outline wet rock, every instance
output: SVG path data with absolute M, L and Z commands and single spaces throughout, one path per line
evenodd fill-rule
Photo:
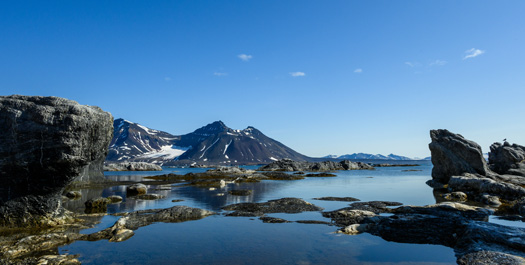
M 244 168 L 236 167 L 230 167 L 223 166 L 219 167 L 216 167 L 218 168 L 208 170 L 207 173 L 213 173 L 232 174 L 251 174 L 255 172 L 254 170 L 248 170 Z
M 75 199 L 80 198 L 82 197 L 82 193 L 81 195 L 80 191 L 71 191 L 67 192 L 65 196 L 70 199 Z
M 123 162 L 121 163 L 109 163 L 104 165 L 104 171 L 162 171 L 162 167 L 158 165 L 152 163 L 140 162 Z
M 161 199 L 166 197 L 163 195 L 157 194 L 151 193 L 153 194 L 144 194 L 138 195 L 137 194 L 136 199 L 145 200 L 156 200 Z
M 145 194 L 147 193 L 147 186 L 143 184 L 139 183 L 138 184 L 134 184 L 130 186 L 129 185 L 126 189 L 127 196 L 135 196 Z
M 462 256 L 456 261 L 460 265 L 491 265 L 495 264 L 502 265 L 521 265 L 525 264 L 525 258 L 517 256 L 499 252 L 491 251 L 486 251 L 482 250 L 482 251 L 473 252 Z
M 357 210 L 370 211 L 376 213 L 376 214 L 383 213 L 389 213 L 392 211 L 391 206 L 399 206 L 403 204 L 398 202 L 382 201 L 370 201 L 368 202 L 357 202 L 350 204 L 350 206 L 344 209 Z
M 314 198 L 314 200 L 318 200 L 333 201 L 342 201 L 351 202 L 358 201 L 360 200 L 352 197 L 320 197 L 318 198 Z
M 80 265 L 81 263 L 77 258 L 77 256 L 69 255 L 45 255 L 41 257 L 37 260 L 37 265 Z
M 338 162 L 331 161 L 317 162 L 308 162 L 294 161 L 290 159 L 283 159 L 278 161 L 273 162 L 258 169 L 260 171 L 323 171 L 346 170 L 354 170 L 373 169 L 373 167 L 365 163 L 359 162 L 353 162 L 345 160 Z
M 497 196 L 492 196 L 488 194 L 483 194 L 481 198 L 481 202 L 488 205 L 493 207 L 497 207 L 501 205 L 502 204 L 500 200 Z
M 324 221 L 314 220 L 299 220 L 295 221 L 296 223 L 307 224 L 319 224 L 328 225 L 332 225 L 332 223 Z
M 252 190 L 231 190 L 227 192 L 230 194 L 236 196 L 247 196 L 252 194 Z
M 85 213 L 89 214 L 96 213 L 106 213 L 107 211 L 107 205 L 112 202 L 111 201 L 110 199 L 100 197 L 98 198 L 91 199 L 85 202 Z
M 66 186 L 74 181 L 94 181 L 103 179 L 102 166 L 107 153 L 113 130 L 113 119 L 111 115 L 97 107 L 80 105 L 75 101 L 54 97 L 26 96 L 15 95 L 11 96 L 0 96 L 0 163 L 0 226 L 25 226 L 42 225 L 53 219 L 62 219 L 64 211 L 61 206 L 61 196 Z
M 175 199 L 171 201 L 174 202 L 181 202 L 185 200 L 180 199 Z
M 107 198 L 110 202 L 111 203 L 119 203 L 123 201 L 123 198 L 121 196 L 115 195 L 110 195 L 112 196 L 108 196 Z
M 156 222 L 173 223 L 201 219 L 208 216 L 216 214 L 214 212 L 201 209 L 184 206 L 175 206 L 167 209 L 158 209 L 138 211 L 130 213 L 126 216 L 122 217 L 112 226 L 99 232 L 84 236 L 82 240 L 94 240 L 107 239 L 111 242 L 120 242 L 128 239 L 134 235 L 133 231 L 141 227 L 149 225 Z
M 421 166 L 418 164 L 396 164 L 382 163 L 380 164 L 372 164 L 373 167 L 408 167 Z M 403 170 L 406 171 L 413 171 L 411 170 Z M 414 170 L 417 171 L 421 171 L 419 170 Z
M 264 212 L 258 211 L 251 212 L 249 211 L 233 211 L 235 212 L 228 213 L 224 216 L 237 217 L 259 217 L 264 216 Z
M 304 176 L 309 177 L 336 177 L 337 175 L 329 173 L 323 172 L 325 173 L 313 173 L 307 174 Z
M 264 222 L 262 223 L 289 223 L 290 221 L 285 220 L 285 219 L 273 217 L 264 216 L 262 217 L 258 218 Z
M 461 135 L 452 133 L 447 130 L 431 130 L 430 134 L 432 141 L 429 145 L 432 162 L 434 166 L 432 170 L 432 178 L 437 181 L 447 184 L 451 176 L 459 176 L 465 173 L 476 173 L 482 175 L 486 175 L 489 170 L 486 162 L 483 156 L 481 148 L 477 143 L 467 140 Z
M 490 146 L 489 159 L 490 168 L 499 174 L 505 174 L 516 175 L 525 177 L 525 146 L 515 144 L 511 145 L 506 142 L 505 144 L 495 143 Z
M 262 203 L 244 203 L 229 205 L 222 208 L 223 210 L 230 211 L 242 212 L 253 213 L 299 213 L 305 211 L 321 211 L 323 208 L 316 206 L 301 199 L 295 198 L 281 198 L 283 199 L 272 200 Z
M 525 196 L 525 188 L 520 186 L 508 183 L 496 181 L 496 180 L 476 174 L 468 174 L 468 173 L 461 176 L 452 176 L 448 183 L 448 187 L 453 190 L 458 191 L 469 191 L 473 192 L 477 194 L 492 194 L 497 195 L 510 200 L 523 197 Z
M 338 233 L 343 233 L 351 235 L 355 235 L 369 231 L 373 224 L 351 224 L 353 225 L 349 225 L 339 230 L 338 229 Z
M 75 233 L 49 233 L 42 235 L 33 235 L 24 237 L 20 239 L 15 242 L 2 242 L 2 245 L 0 245 L 0 262 L 6 260 L 15 260 L 18 258 L 28 255 L 32 253 L 42 253 L 46 251 L 55 249 L 60 246 L 70 243 L 81 238 L 82 235 Z
M 450 201 L 467 201 L 467 194 L 466 194 L 463 192 L 451 192 L 453 193 L 449 193 L 443 194 L 443 198 Z
M 348 208 L 342 209 L 334 211 L 328 212 L 322 212 L 323 217 L 330 218 L 335 225 L 342 226 L 347 226 L 360 223 L 369 218 L 373 217 L 377 215 L 376 213 L 370 211 L 349 209 Z
M 263 172 L 262 175 L 263 175 L 265 179 L 272 180 L 296 180 L 305 179 L 304 174 L 289 174 L 282 172 Z

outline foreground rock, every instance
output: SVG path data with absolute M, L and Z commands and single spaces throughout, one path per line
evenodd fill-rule
M 0 215 L 0 226 L 49 226 L 62 222 L 65 215 L 60 200 L 65 187 L 73 181 L 89 181 L 103 178 L 102 169 L 112 135 L 112 116 L 97 107 L 81 105 L 74 101 L 55 97 L 23 96 L 0 96 L 0 157 Z
M 425 206 L 404 206 L 390 210 L 393 216 L 379 216 L 372 212 L 356 210 L 348 211 L 334 211 L 346 213 L 346 223 L 341 223 L 342 213 L 331 218 L 335 223 L 344 227 L 339 231 L 349 234 L 354 234 L 366 232 L 379 236 L 386 240 L 403 243 L 434 244 L 443 245 L 454 249 L 458 258 L 458 263 L 463 264 L 523 264 L 525 253 L 525 229 L 513 227 L 504 226 L 486 222 L 492 212 L 486 209 L 464 205 L 459 203 L 447 203 Z M 502 263 L 503 260 L 508 260 L 515 263 Z
M 228 214 L 228 216 L 262 216 L 267 213 L 299 213 L 305 211 L 320 211 L 324 209 L 314 205 L 301 199 L 295 198 L 281 198 L 283 199 L 272 200 L 262 203 L 244 203 L 229 205 L 222 208 L 223 210 L 235 212 Z
M 104 165 L 104 171 L 162 171 L 162 167 L 158 165 L 152 163 L 140 162 L 123 162 L 121 163 L 109 163 Z
M 5 260 L 13 262 L 8 264 L 79 264 L 74 256 L 66 255 L 49 255 L 39 256 L 43 253 L 58 252 L 58 247 L 78 241 L 87 241 L 108 240 L 112 242 L 118 242 L 126 240 L 134 235 L 133 231 L 156 222 L 174 223 L 201 219 L 216 213 L 206 210 L 182 206 L 176 206 L 168 209 L 158 209 L 138 211 L 130 213 L 125 213 L 115 224 L 108 228 L 98 232 L 90 234 L 84 234 L 69 232 L 57 232 L 39 233 L 35 235 L 23 236 L 18 236 L 12 240 L 0 241 L 0 263 L 3 264 Z
M 277 161 L 273 162 L 258 169 L 260 171 L 322 171 L 345 170 L 370 170 L 375 168 L 365 163 L 359 162 L 352 162 L 348 160 L 344 160 L 339 162 L 330 161 L 318 162 L 306 162 L 294 161 L 290 159 L 284 159 Z

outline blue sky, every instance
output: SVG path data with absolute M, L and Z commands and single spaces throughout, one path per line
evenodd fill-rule
M 175 134 L 184 134 L 216 120 L 221 120 L 234 130 L 254 126 L 269 136 L 306 155 L 315 156 L 360 152 L 388 154 L 393 153 L 415 157 L 428 156 L 429 129 L 445 128 L 478 142 L 487 153 L 490 143 L 506 138 L 511 142 L 525 144 L 525 119 L 523 114 L 525 94 L 525 1 L 519 1 L 240 1 L 4 1 L 0 2 L 0 94 L 40 95 L 65 97 L 87 105 L 96 105 L 118 117 Z

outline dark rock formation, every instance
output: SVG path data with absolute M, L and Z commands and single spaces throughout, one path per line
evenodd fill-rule
M 46 225 L 46 221 L 63 215 L 60 198 L 65 186 L 74 181 L 88 181 L 103 177 L 102 168 L 109 142 L 112 136 L 112 116 L 97 107 L 81 105 L 74 101 L 55 97 L 23 96 L 0 96 L 0 157 L 0 225 L 6 226 L 31 225 Z
M 346 223 L 340 223 L 341 215 L 335 215 L 333 220 L 336 224 L 349 226 L 342 228 L 341 232 L 352 234 L 367 232 L 381 237 L 385 240 L 404 243 L 435 244 L 447 246 L 454 249 L 458 257 L 458 264 L 506 264 L 502 262 L 507 260 L 520 262 L 507 264 L 523 264 L 525 252 L 525 229 L 500 225 L 486 222 L 492 211 L 486 209 L 448 202 L 426 206 L 404 206 L 392 210 L 393 216 L 377 216 L 370 212 L 360 212 L 356 210 L 347 213 Z M 480 263 L 469 263 L 474 261 Z
M 247 196 L 252 194 L 252 190 L 231 190 L 227 192 L 230 194 L 236 196 Z
M 488 171 L 488 167 L 482 153 L 481 147 L 474 142 L 466 139 L 461 135 L 452 133 L 447 130 L 431 130 L 430 134 L 432 141 L 429 145 L 433 165 L 432 174 L 433 179 L 443 183 L 447 183 L 451 176 L 456 176 L 461 175 L 464 173 L 477 173 L 482 175 L 486 175 Z
M 110 199 L 100 197 L 98 198 L 94 198 L 89 200 L 85 202 L 85 213 L 89 214 L 96 213 L 106 213 L 107 211 L 107 205 L 112 202 L 111 201 Z
M 525 177 L 525 146 L 515 144 L 511 145 L 507 142 L 503 144 L 499 143 L 495 143 L 490 146 L 489 160 L 490 168 L 494 171 L 499 174 L 505 174 L 516 175 L 520 176 Z
M 353 162 L 345 160 L 338 162 L 330 161 L 318 162 L 314 162 L 296 161 L 289 159 L 283 159 L 278 161 L 273 162 L 258 169 L 260 171 L 323 171 L 346 170 L 353 170 L 374 169 L 373 167 L 365 163 L 359 162 Z
M 244 203 L 229 205 L 222 208 L 223 210 L 230 211 L 234 211 L 239 214 L 234 214 L 228 216 L 261 216 L 266 213 L 299 213 L 305 211 L 321 211 L 323 208 L 316 206 L 301 199 L 295 198 L 281 198 L 283 199 L 272 200 L 262 203 Z
M 318 198 L 312 198 L 315 200 L 335 201 L 341 201 L 352 202 L 359 201 L 359 199 L 351 197 L 320 197 Z
M 147 193 L 147 186 L 141 183 L 137 183 L 127 187 L 126 190 L 127 196 L 131 196 L 142 195 Z
M 150 163 L 142 162 L 123 162 L 121 163 L 109 163 L 104 165 L 104 171 L 162 171 L 162 167 L 158 165 Z

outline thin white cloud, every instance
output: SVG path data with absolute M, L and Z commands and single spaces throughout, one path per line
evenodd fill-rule
M 357 73 L 359 74 L 363 72 L 364 71 L 360 68 L 359 68 L 357 69 L 356 69 L 352 72 Z
M 167 82 L 172 80 L 171 77 L 165 77 L 164 80 L 167 81 Z
M 289 74 L 293 77 L 301 77 L 307 75 L 303 72 L 290 72 Z
M 213 75 L 218 76 L 224 76 L 229 75 L 227 73 L 223 72 L 214 72 Z
M 431 66 L 443 66 L 449 62 L 442 60 L 436 60 L 432 62 L 428 65 Z
M 405 64 L 411 67 L 419 67 L 421 64 L 417 62 L 405 62 Z
M 464 54 L 463 60 L 476 57 L 486 52 L 483 50 L 473 48 L 466 51 L 465 52 L 465 56 Z
M 246 62 L 250 60 L 254 56 L 245 54 L 240 54 L 239 56 L 238 54 L 238 59 L 239 57 L 242 61 L 246 61 Z

